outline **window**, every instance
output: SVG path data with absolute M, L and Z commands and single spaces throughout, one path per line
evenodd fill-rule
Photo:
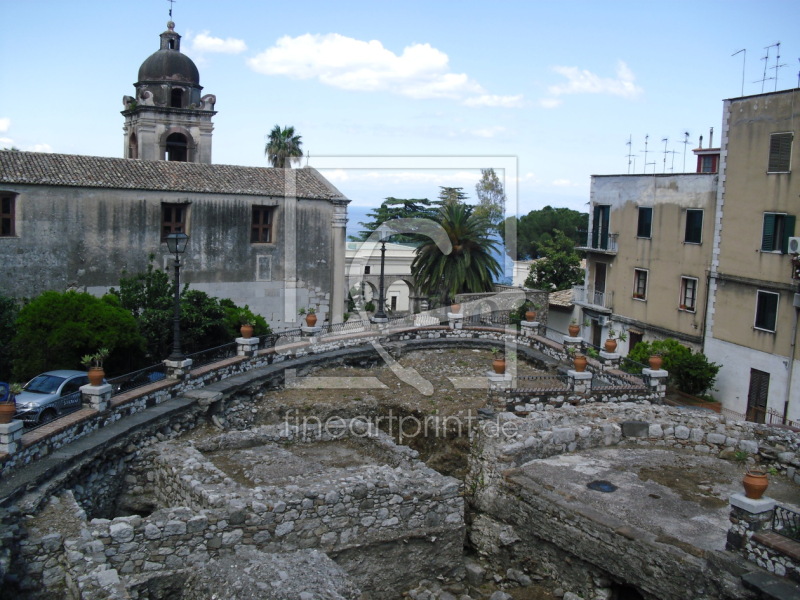
M 686 215 L 686 225 L 684 242 L 687 243 L 700 244 L 702 240 L 703 210 L 697 209 L 688 209 Z
M 162 203 L 162 215 L 161 238 L 162 242 L 166 240 L 167 236 L 171 233 L 186 233 L 186 215 L 188 211 L 188 204 L 174 204 Z
M 794 235 L 795 225 L 795 216 L 779 213 L 764 213 L 763 221 L 761 251 L 764 252 L 780 252 L 784 254 L 788 252 L 788 238 Z
M 790 167 L 791 149 L 793 138 L 793 133 L 776 133 L 771 135 L 770 139 L 768 172 L 790 172 Z
M 171 133 L 166 140 L 166 160 L 169 161 L 188 162 L 188 143 L 185 135 L 178 133 Z
M 638 216 L 637 237 L 644 238 L 651 238 L 652 222 L 652 215 L 653 209 L 650 207 L 638 207 Z
M 694 312 L 696 309 L 696 299 L 697 295 L 698 279 L 689 277 L 682 277 L 681 280 L 680 303 L 680 309 Z
M 759 290 L 757 293 L 757 297 L 755 321 L 755 328 L 774 332 L 776 327 L 778 302 L 779 297 L 779 293 L 770 292 Z
M 366 265 L 364 268 L 364 274 L 370 274 L 371 272 L 371 267 L 370 265 Z
M 640 269 L 635 269 L 634 288 L 633 298 L 642 300 L 646 299 L 647 287 L 648 271 Z
M 253 205 L 252 210 L 251 237 L 251 243 L 272 243 L 272 219 L 273 207 L 269 206 L 263 206 Z
M 0 197 L 0 237 L 13 237 L 16 235 L 15 230 L 15 196 L 11 194 L 2 194 Z
M 179 88 L 173 88 L 171 91 L 171 107 L 176 108 L 182 108 L 183 104 L 183 90 Z
M 716 163 L 715 156 L 708 155 L 700 157 L 700 173 L 712 173 L 716 172 Z

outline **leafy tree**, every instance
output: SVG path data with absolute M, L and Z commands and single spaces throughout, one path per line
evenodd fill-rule
M 109 348 L 112 352 L 104 364 L 108 372 L 123 372 L 136 367 L 144 354 L 144 341 L 131 314 L 122 307 L 115 296 L 109 294 L 100 299 L 87 293 L 71 291 L 63 293 L 47 291 L 20 309 L 16 322 L 16 334 L 12 343 L 14 351 L 13 374 L 15 380 L 26 380 L 41 372 L 56 369 L 81 369 L 81 356 L 95 352 L 102 347 Z
M 0 295 L 0 381 L 9 381 L 11 378 L 11 361 L 13 356 L 12 347 L 12 341 L 15 331 L 15 323 L 19 309 L 17 301 L 12 298 Z
M 529 275 L 525 282 L 525 286 L 534 289 L 553 291 L 568 289 L 583 282 L 584 273 L 580 266 L 581 258 L 576 250 L 572 239 L 559 230 L 553 230 L 553 238 L 543 241 L 540 252 L 542 257 L 531 265 Z
M 301 147 L 302 145 L 301 136 L 295 134 L 294 126 L 287 126 L 281 129 L 279 125 L 275 125 L 269 134 L 268 140 L 265 149 L 265 154 L 272 167 L 281 168 L 291 168 L 293 161 L 297 161 L 303 155 Z
M 473 213 L 473 207 L 463 204 L 451 204 L 440 207 L 437 220 L 445 231 L 452 245 L 450 254 L 444 254 L 433 240 L 428 240 L 417 248 L 415 257 L 411 265 L 411 270 L 420 289 L 429 296 L 437 298 L 444 304 L 451 302 L 458 293 L 470 293 L 490 291 L 493 289 L 493 280 L 502 274 L 502 268 L 493 255 L 496 254 L 495 246 L 488 234 L 489 222 Z
M 463 192 L 463 188 L 459 187 L 450 187 L 440 186 L 439 204 L 446 206 L 460 204 L 465 204 L 468 196 Z
M 438 202 L 432 202 L 427 199 L 400 199 L 388 196 L 380 206 L 366 215 L 373 220 L 359 223 L 366 229 L 356 236 L 350 236 L 351 241 L 365 241 L 373 231 L 386 221 L 399 218 L 414 218 L 436 220 L 438 213 L 437 208 Z M 397 234 L 392 237 L 394 242 L 410 242 L 421 241 L 421 239 L 411 234 Z
M 479 202 L 474 211 L 479 216 L 485 218 L 489 221 L 494 228 L 498 228 L 503 221 L 506 198 L 503 185 L 493 169 L 481 169 L 482 176 L 480 180 L 476 185 L 476 194 Z
M 565 208 L 553 208 L 547 205 L 543 209 L 532 211 L 518 219 L 516 224 L 517 242 L 517 256 L 521 259 L 542 257 L 542 245 L 552 239 L 556 229 L 562 232 L 573 241 L 573 245 L 581 245 L 586 243 L 585 233 L 588 228 L 588 213 L 583 213 Z M 505 228 L 500 228 L 501 235 L 505 235 Z M 516 219 L 516 217 L 509 217 L 509 219 Z
M 712 389 L 720 367 L 717 363 L 710 363 L 704 353 L 696 353 L 676 340 L 671 338 L 649 342 L 639 342 L 629 353 L 628 358 L 639 363 L 647 364 L 648 358 L 654 354 L 660 354 L 663 360 L 662 367 L 669 372 L 669 383 L 685 393 L 697 396 L 702 396 Z
M 247 304 L 243 307 L 239 307 L 230 299 L 224 298 L 218 301 L 225 314 L 224 319 L 228 339 L 238 337 L 240 333 L 240 328 L 245 322 L 251 324 L 254 328 L 253 332 L 255 336 L 261 336 L 271 333 L 271 328 L 263 317 L 252 312 Z

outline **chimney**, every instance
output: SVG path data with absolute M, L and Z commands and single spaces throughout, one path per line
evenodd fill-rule
M 713 147 L 713 127 L 711 127 L 710 130 L 709 139 L 709 143 L 708 147 L 711 148 Z
M 699 136 L 699 149 L 702 149 L 703 147 L 703 135 Z

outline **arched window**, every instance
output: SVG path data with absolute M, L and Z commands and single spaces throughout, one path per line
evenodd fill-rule
M 166 160 L 171 161 L 188 162 L 188 145 L 186 137 L 182 134 L 178 133 L 172 133 L 167 137 L 166 144 Z
M 138 141 L 135 133 L 132 133 L 129 138 L 128 158 L 134 159 L 138 159 Z
M 170 106 L 174 108 L 183 108 L 183 94 L 184 90 L 180 88 L 173 88 L 171 91 L 171 102 Z

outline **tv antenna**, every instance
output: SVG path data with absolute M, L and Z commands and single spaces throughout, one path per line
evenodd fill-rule
M 172 20 L 173 12 L 173 4 L 178 0 L 166 0 L 170 3 L 169 16 L 170 20 Z
M 628 146 L 628 154 L 626 155 L 628 159 L 628 174 L 631 174 L 631 169 L 632 159 L 633 157 L 634 173 L 635 171 L 635 158 L 631 151 L 632 147 L 632 135 L 629 134 L 629 139 L 626 143 L 626 146 Z
M 777 49 L 775 64 L 772 68 L 775 73 L 774 80 L 775 78 L 775 84 L 774 91 L 778 91 L 777 90 L 779 75 L 779 69 L 788 65 L 784 64 L 779 64 L 780 58 L 780 47 L 781 43 L 777 41 L 776 45 Z
M 646 171 L 646 168 L 649 163 L 647 163 L 648 142 L 649 138 L 649 134 L 646 134 L 645 139 L 644 160 L 644 166 L 643 173 L 647 172 Z
M 667 148 L 668 142 L 668 137 L 666 137 L 661 140 L 664 144 L 663 156 L 663 173 L 666 173 L 666 161 L 668 152 Z
M 735 56 L 740 53 L 743 53 L 743 61 L 742 78 L 741 91 L 741 95 L 744 96 L 744 83 L 745 73 L 746 53 L 746 49 L 741 49 L 730 56 Z
M 779 57 L 779 52 L 780 42 L 765 47 L 766 53 L 761 59 L 764 63 L 764 70 L 763 75 L 761 81 L 762 86 L 761 91 L 762 94 L 764 91 L 764 83 L 768 80 L 774 79 L 771 77 L 767 77 L 768 63 L 770 51 L 770 48 L 774 47 L 778 47 L 778 59 Z M 777 75 L 777 66 L 776 68 L 776 77 Z M 776 88 L 777 86 L 777 80 L 776 82 Z M 759 82 L 758 81 L 754 82 L 755 83 Z
M 686 172 L 685 166 L 686 152 L 687 147 L 689 143 L 689 138 L 690 134 L 687 130 L 683 133 L 684 137 L 684 141 L 682 143 L 684 144 L 683 159 L 683 172 Z

